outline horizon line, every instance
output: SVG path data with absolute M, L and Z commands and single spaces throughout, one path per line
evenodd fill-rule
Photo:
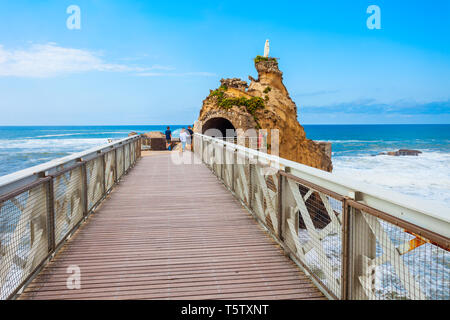
M 178 126 L 191 125 L 189 122 L 184 124 L 119 124 L 107 125 L 103 124 L 95 125 L 96 124 L 84 125 L 77 124 L 69 125 L 42 125 L 38 124 L 28 125 L 0 125 L 0 127 L 105 127 L 109 126 L 113 127 L 124 126 Z M 450 123 L 308 123 L 304 124 L 300 124 L 301 126 L 308 125 L 318 125 L 316 126 L 323 125 L 323 126 L 330 125 L 370 125 L 450 125 Z

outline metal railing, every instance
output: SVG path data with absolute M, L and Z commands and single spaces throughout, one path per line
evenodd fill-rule
M 62 245 L 94 210 L 120 179 L 135 163 L 141 155 L 141 136 L 132 136 L 127 138 L 17 172 L 0 178 L 0 299 L 10 299 L 15 297 L 32 279 L 54 255 Z
M 354 181 L 344 176 L 340 176 L 306 166 L 262 152 L 196 133 L 194 140 L 194 151 L 212 171 L 247 208 L 278 242 L 289 255 L 311 278 L 316 285 L 331 299 L 450 299 L 450 213 L 448 209 L 427 201 L 405 196 Z

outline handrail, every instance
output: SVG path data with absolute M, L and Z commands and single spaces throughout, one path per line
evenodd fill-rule
M 19 187 L 30 183 L 40 178 L 38 174 L 47 172 L 48 174 L 52 174 L 67 166 L 74 164 L 80 159 L 89 160 L 97 156 L 99 152 L 105 152 L 121 146 L 141 138 L 137 135 L 128 137 L 124 138 L 117 141 L 91 148 L 83 151 L 59 158 L 9 174 L 0 177 L 0 195 L 4 194 Z
M 347 176 L 327 172 L 276 156 L 238 145 L 215 138 L 197 133 L 194 134 L 204 139 L 225 146 L 242 154 L 255 156 L 261 161 L 265 161 L 276 169 L 281 169 L 290 168 L 291 173 L 312 183 L 353 199 L 380 210 L 388 210 L 392 215 L 428 229 L 431 231 L 450 237 L 450 209 L 444 206 L 431 201 L 401 194 L 397 192 L 357 181 Z
M 430 202 L 354 181 L 350 178 L 326 172 L 226 141 L 196 133 L 194 137 L 194 151 L 201 159 L 262 225 L 329 299 L 450 299 L 450 289 L 445 281 L 449 276 L 445 261 L 450 260 L 450 214 L 447 208 Z

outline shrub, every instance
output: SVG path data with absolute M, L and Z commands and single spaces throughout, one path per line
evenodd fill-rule
M 276 59 L 275 58 L 260 56 L 261 55 L 257 55 L 254 59 L 254 62 L 257 63 L 261 61 L 276 61 Z
M 264 101 L 261 97 L 254 97 L 248 98 L 244 97 L 234 98 L 227 98 L 223 95 L 227 89 L 226 86 L 222 86 L 217 89 L 211 92 L 210 95 L 212 97 L 216 97 L 218 102 L 219 106 L 225 109 L 229 109 L 235 106 L 241 106 L 245 107 L 247 111 L 254 116 L 257 109 L 261 109 L 265 108 Z

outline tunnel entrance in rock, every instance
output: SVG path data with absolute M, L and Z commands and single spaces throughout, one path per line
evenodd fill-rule
M 236 130 L 232 123 L 227 119 L 219 117 L 215 117 L 217 118 L 212 118 L 205 122 L 202 127 L 202 134 L 214 137 L 232 138 L 236 138 Z

